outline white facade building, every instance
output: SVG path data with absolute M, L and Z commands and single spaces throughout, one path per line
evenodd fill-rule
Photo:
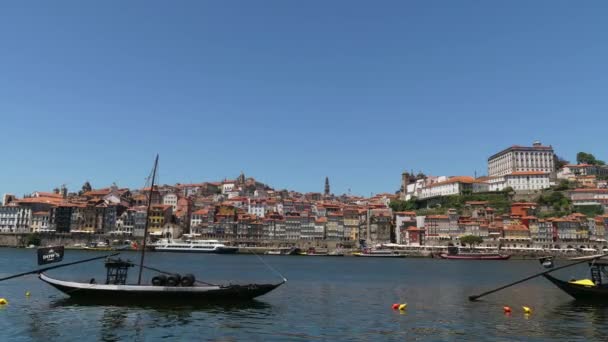
M 222 186 L 221 190 L 222 194 L 226 194 L 235 190 L 236 185 L 235 182 L 224 182 L 223 184 L 222 182 Z
M 532 147 L 527 147 L 515 145 L 508 148 L 488 158 L 488 177 L 495 177 L 503 176 L 515 172 L 523 172 L 534 171 L 550 173 L 555 173 L 555 160 L 554 151 L 551 146 L 543 146 L 540 142 L 536 141 Z
M 434 197 L 457 195 L 468 193 L 486 192 L 490 189 L 486 182 L 476 180 L 472 177 L 466 176 L 458 176 L 456 177 L 452 177 L 445 181 L 432 184 L 422 189 L 419 196 L 420 199 L 424 199 Z
M 260 201 L 252 200 L 254 201 L 249 201 L 248 209 L 248 213 L 260 217 L 264 217 L 266 212 L 266 201 Z
M 32 213 L 31 221 L 30 226 L 30 232 L 47 232 L 55 230 L 51 229 L 50 220 L 50 211 L 41 211 Z
M 32 213 L 31 209 L 27 207 L 15 206 L 8 205 L 0 207 L 0 232 L 14 232 L 25 233 L 30 231 L 30 228 Z
M 576 180 L 576 177 L 583 176 L 608 176 L 608 166 L 604 166 L 584 164 L 577 164 L 573 165 L 566 165 L 558 171 L 557 176 L 558 179 Z
M 510 186 L 515 192 L 534 191 L 545 189 L 550 187 L 550 174 L 547 172 L 531 171 L 529 172 L 514 172 L 504 176 L 494 177 L 488 180 L 489 187 L 489 191 L 501 191 Z
M 176 212 L 177 210 L 178 197 L 176 194 L 172 193 L 168 193 L 163 196 L 162 203 L 164 205 L 171 205 L 173 208 L 173 212 Z

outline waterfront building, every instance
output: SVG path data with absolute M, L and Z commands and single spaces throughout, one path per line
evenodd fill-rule
M 300 239 L 301 233 L 301 222 L 299 213 L 287 213 L 285 216 L 285 234 L 286 234 L 285 238 L 288 240 L 296 240 Z
M 130 208 L 124 211 L 123 211 L 121 215 L 116 219 L 116 229 L 111 233 L 122 235 L 133 235 L 135 227 L 135 216 L 136 210 Z
M 277 213 L 270 213 L 264 221 L 264 230 L 263 235 L 265 239 L 276 240 L 284 240 L 286 236 L 286 221 L 283 216 Z
M 395 218 L 396 243 L 400 244 L 408 241 L 408 233 L 407 229 L 412 226 L 417 227 L 416 217 L 416 213 L 412 211 L 406 211 L 402 212 L 394 212 Z
M 462 234 L 458 237 L 469 235 L 476 236 L 484 238 L 488 238 L 488 226 L 487 224 L 483 224 L 478 221 L 471 221 L 462 224 L 462 229 L 461 227 Z
M 167 205 L 157 204 L 151 206 L 150 211 L 149 221 L 149 225 L 148 229 L 151 236 L 162 236 L 162 230 L 164 225 L 171 222 L 172 214 L 172 205 Z
M 425 244 L 425 232 L 424 228 L 419 228 L 415 226 L 410 226 L 405 229 L 406 234 L 404 242 L 408 245 L 413 246 L 420 246 Z
M 29 232 L 30 228 L 31 220 L 32 216 L 32 212 L 31 208 L 24 206 L 15 205 L 13 202 L 9 205 L 0 207 L 0 232 L 19 233 L 25 233 Z
M 472 177 L 466 176 L 459 176 L 455 177 L 452 177 L 444 181 L 432 184 L 422 189 L 419 196 L 420 199 L 425 199 L 434 197 L 469 194 L 480 192 L 486 192 L 489 190 L 489 186 L 486 182 L 477 180 Z
M 73 210 L 75 206 L 74 204 L 61 204 L 51 209 L 51 215 L 54 221 L 54 230 L 59 233 L 70 233 L 71 229 L 72 215 Z
M 569 242 L 573 241 L 577 239 L 577 232 L 581 229 L 578 221 L 574 219 L 570 218 L 558 218 L 552 220 L 555 230 L 555 234 L 558 240 L 565 242 Z
M 342 213 L 334 212 L 330 212 L 327 217 L 326 234 L 326 239 L 331 240 L 342 240 L 345 238 L 344 234 L 343 215 Z
M 367 242 L 376 243 L 388 243 L 393 242 L 390 236 L 394 235 L 393 229 L 392 214 L 390 209 L 371 209 L 370 224 L 370 241 Z
M 528 172 L 533 171 L 554 174 L 555 170 L 555 160 L 554 151 L 551 146 L 544 146 L 536 140 L 531 147 L 521 146 L 515 145 L 501 151 L 493 155 L 488 158 L 488 177 L 498 177 L 503 176 L 517 172 Z
M 426 229 L 427 239 L 440 240 L 450 240 L 451 237 L 450 232 L 450 228 L 451 224 L 448 215 L 430 215 L 425 218 L 424 228 Z
M 327 217 L 321 217 L 315 220 L 315 232 L 314 236 L 315 240 L 321 240 L 325 239 L 326 235 L 326 233 Z
M 550 247 L 553 241 L 554 241 L 555 229 L 552 221 L 548 220 L 540 219 L 538 222 L 538 236 L 535 241 L 539 243 L 543 244 L 543 247 Z
M 50 221 L 50 211 L 40 211 L 32 213 L 30 231 L 35 233 L 42 232 L 48 232 L 52 231 Z
M 347 207 L 343 209 L 343 214 L 344 234 L 345 238 L 354 241 L 359 241 L 359 236 L 360 216 L 357 207 Z
M 301 224 L 301 239 L 306 240 L 314 240 L 315 238 L 315 217 L 310 215 L 306 212 L 305 215 L 300 216 Z
M 530 237 L 532 241 L 537 242 L 540 240 L 540 231 L 538 218 L 534 216 L 525 216 L 521 217 L 521 223 L 527 227 L 530 233 Z
M 145 228 L 147 217 L 147 207 L 143 206 L 138 206 L 132 208 L 134 211 L 134 225 L 133 236 L 139 237 L 143 237 L 144 235 Z
M 502 242 L 508 246 L 506 247 L 530 247 L 531 242 L 529 229 L 525 225 L 521 224 L 513 224 L 504 226 L 503 231 L 504 236 Z

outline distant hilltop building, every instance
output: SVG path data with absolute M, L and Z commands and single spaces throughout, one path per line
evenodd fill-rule
M 10 203 L 15 200 L 15 195 L 7 193 L 8 194 L 4 194 L 3 197 L 2 205 L 5 206 L 9 204 Z
M 532 146 L 529 147 L 514 145 L 493 155 L 488 158 L 488 177 L 499 177 L 509 175 L 518 172 L 541 172 L 553 175 L 555 172 L 555 156 L 554 151 L 551 145 L 547 146 L 543 146 L 539 141 L 535 141 Z
M 324 196 L 326 196 L 326 197 L 330 196 L 330 186 L 328 177 L 326 177 L 325 180 Z

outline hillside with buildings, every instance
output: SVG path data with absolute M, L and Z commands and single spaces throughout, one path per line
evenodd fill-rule
M 576 164 L 568 163 L 557 157 L 552 147 L 536 142 L 530 146 L 512 146 L 488 157 L 488 176 L 434 176 L 404 172 L 401 177 L 401 189 L 395 194 L 380 194 L 370 197 L 331 194 L 329 178 L 322 184 L 323 192 L 303 193 L 291 190 L 277 190 L 242 174 L 234 180 L 188 184 L 163 185 L 138 189 L 121 188 L 114 184 L 103 188 L 93 188 L 87 181 L 79 191 L 70 192 L 63 186 L 48 192 L 37 191 L 21 198 L 6 193 L 0 210 L 0 234 L 97 234 L 141 238 L 147 221 L 151 237 L 179 237 L 185 234 L 206 238 L 214 238 L 250 245 L 323 241 L 333 245 L 358 246 L 361 240 L 371 243 L 394 243 L 414 245 L 456 243 L 461 236 L 470 235 L 482 237 L 486 246 L 502 246 L 605 245 L 608 216 L 604 214 L 608 199 L 608 168 L 591 154 L 579 153 Z M 149 200 L 152 204 L 149 216 L 145 208 Z

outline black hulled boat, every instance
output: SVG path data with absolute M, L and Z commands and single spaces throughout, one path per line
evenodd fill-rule
M 591 279 L 584 279 L 565 281 L 552 276 L 548 273 L 543 274 L 544 277 L 569 295 L 578 300 L 608 301 L 608 260 L 599 259 L 588 262 L 589 264 Z

